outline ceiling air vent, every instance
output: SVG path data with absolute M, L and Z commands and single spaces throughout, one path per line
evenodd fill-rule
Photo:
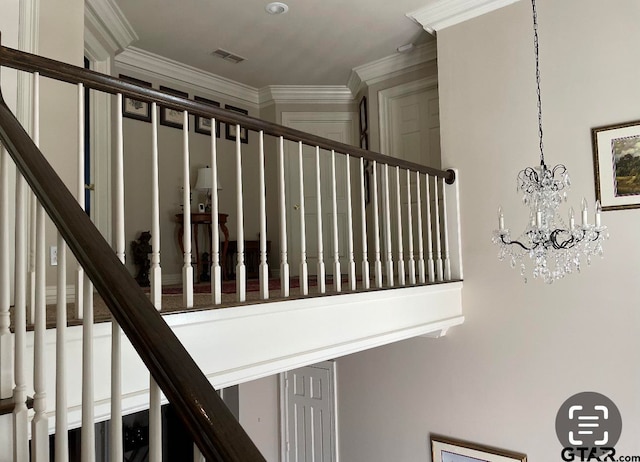
M 236 64 L 241 62 L 245 60 L 245 58 L 239 56 L 225 50 L 221 49 L 218 49 L 210 53 L 214 56 L 218 57 Z

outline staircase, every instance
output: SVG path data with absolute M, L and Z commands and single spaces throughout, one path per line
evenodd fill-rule
M 95 422 L 109 420 L 109 450 L 112 460 L 124 460 L 122 415 L 149 408 L 149 461 L 162 460 L 161 403 L 171 402 L 203 457 L 211 461 L 256 461 L 264 458 L 218 396 L 216 389 L 418 335 L 439 336 L 464 320 L 461 311 L 462 270 L 459 233 L 458 176 L 454 170 L 438 170 L 325 139 L 214 106 L 1 46 L 0 65 L 26 72 L 32 81 L 33 131 L 28 135 L 2 100 L 0 106 L 0 240 L 3 250 L 0 254 L 0 415 L 0 444 L 1 462 L 50 459 L 49 435 L 53 433 L 55 461 L 69 461 L 68 429 L 81 428 L 80 456 L 83 461 L 96 460 Z M 161 107 L 183 118 L 182 204 L 190 204 L 191 175 L 189 115 L 207 119 L 214 130 L 218 121 L 258 139 L 257 159 L 243 146 L 241 136 L 235 137 L 234 178 L 224 178 L 234 187 L 237 253 L 235 302 L 223 301 L 222 258 L 218 246 L 211 246 L 211 286 L 206 307 L 195 306 L 191 213 L 182 214 L 184 237 L 181 291 L 182 311 L 162 312 L 158 114 Z M 78 103 L 78 140 L 78 172 L 82 172 L 84 144 L 84 95 L 88 90 L 117 95 L 114 191 L 115 240 L 108 244 L 85 211 L 83 178 L 79 178 L 75 196 L 39 150 L 40 81 L 45 77 L 76 86 Z M 153 140 L 150 169 L 152 173 L 150 293 L 143 292 L 125 266 L 124 211 L 125 199 L 122 109 L 125 97 L 150 106 Z M 259 224 L 259 299 L 248 302 L 245 257 L 245 220 L 254 213 Z M 211 242 L 219 242 L 218 150 L 214 131 L 209 155 L 211 182 Z M 297 158 L 301 212 L 294 217 L 286 211 L 286 155 Z M 332 192 L 332 204 L 318 204 L 317 222 L 309 223 L 304 214 L 305 191 L 327 184 Z M 47 223 L 57 228 L 57 267 L 54 295 L 47 297 Z M 268 236 L 276 236 L 279 283 L 278 293 L 269 292 Z M 248 202 L 246 165 L 258 162 L 258 204 Z M 94 323 L 95 296 L 107 306 L 113 320 Z M 293 239 L 300 240 L 300 261 L 290 262 L 288 248 Z M 17 166 L 15 195 L 8 187 L 10 161 Z M 336 193 L 343 188 L 347 193 L 346 210 L 337 210 Z M 309 271 L 306 248 L 317 248 L 317 265 Z M 55 310 L 55 328 L 47 329 L 46 310 Z M 347 233 L 338 233 L 338 215 L 345 215 Z M 300 235 L 289 235 L 292 220 L 299 220 Z M 75 324 L 68 321 L 68 300 L 73 300 Z M 330 215 L 329 233 L 323 233 L 322 215 Z M 277 193 L 266 194 L 268 180 L 277 183 Z M 337 181 L 336 164 L 344 167 L 344 182 Z M 294 273 L 300 282 L 296 291 L 289 286 Z M 9 242 L 9 222 L 15 227 L 15 241 Z M 267 224 L 267 208 L 279 211 Z M 329 170 L 320 170 L 320 159 L 328 160 Z M 312 226 L 321 231 L 312 236 L 304 231 Z M 15 260 L 9 259 L 9 244 L 15 247 Z M 310 271 L 319 283 L 310 288 Z M 314 175 L 303 174 L 309 164 Z

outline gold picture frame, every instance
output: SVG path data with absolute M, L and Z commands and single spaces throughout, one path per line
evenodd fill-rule
M 480 461 L 487 462 L 527 462 L 527 457 L 525 454 L 464 441 L 451 438 L 439 435 L 430 435 L 433 462 L 476 462 Z

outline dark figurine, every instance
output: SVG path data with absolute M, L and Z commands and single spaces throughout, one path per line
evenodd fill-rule
M 208 282 L 211 280 L 210 271 L 209 256 L 208 252 L 204 252 L 202 255 L 202 272 L 200 276 L 200 282 Z
M 141 233 L 137 241 L 131 241 L 131 248 L 133 256 L 133 263 L 139 268 L 137 276 L 135 278 L 138 283 L 141 287 L 150 287 L 150 282 L 149 278 L 150 266 L 149 253 L 152 253 L 152 247 L 150 243 L 151 235 L 149 231 L 141 232 Z

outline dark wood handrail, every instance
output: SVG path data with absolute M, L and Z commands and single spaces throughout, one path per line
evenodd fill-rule
M 212 106 L 158 90 L 138 85 L 134 83 L 69 64 L 6 47 L 0 46 L 0 65 L 28 72 L 38 72 L 43 76 L 74 84 L 83 83 L 85 87 L 113 94 L 120 93 L 124 96 L 147 102 L 153 102 L 174 110 L 185 111 L 201 117 L 214 118 L 228 124 L 237 124 L 254 131 L 262 131 L 266 134 L 313 146 L 384 164 L 443 178 L 451 185 L 455 180 L 454 170 L 442 170 L 422 165 L 370 151 L 361 148 L 314 135 L 222 108 Z
M 204 456 L 210 461 L 231 462 L 248 462 L 265 460 L 249 437 L 217 394 L 215 390 L 181 343 L 120 261 L 60 178 L 28 135 L 5 103 L 0 90 L 0 141 L 9 153 L 20 171 L 90 279 L 133 346 L 168 399 L 173 404 Z

